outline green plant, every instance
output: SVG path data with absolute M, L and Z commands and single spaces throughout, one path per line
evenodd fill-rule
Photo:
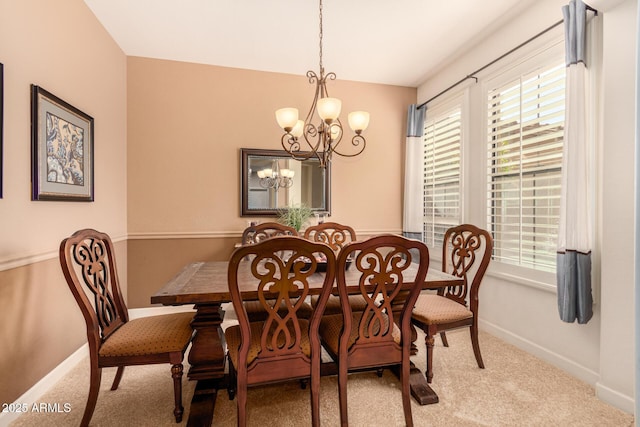
M 290 206 L 290 207 L 278 210 L 278 222 L 285 225 L 291 226 L 299 232 L 300 230 L 305 224 L 313 215 L 311 208 L 303 204 L 296 206 Z

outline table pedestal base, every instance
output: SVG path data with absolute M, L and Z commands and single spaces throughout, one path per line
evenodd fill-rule
M 195 306 L 197 311 L 192 323 L 195 332 L 188 360 L 191 366 L 187 376 L 191 380 L 198 380 L 190 406 L 189 418 L 187 422 L 187 427 L 210 427 L 213 422 L 213 416 L 218 389 L 226 388 L 225 367 L 225 357 L 224 350 L 225 346 L 224 333 L 221 327 L 225 312 L 219 304 L 199 304 Z

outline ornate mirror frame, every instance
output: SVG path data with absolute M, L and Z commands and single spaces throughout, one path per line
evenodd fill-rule
M 267 163 L 273 159 L 299 163 L 301 169 L 305 168 L 307 173 L 298 173 L 294 178 L 294 185 L 309 176 L 316 176 L 316 180 L 321 182 L 309 183 L 303 183 L 305 188 L 315 188 L 316 194 L 307 195 L 303 202 L 315 212 L 325 212 L 330 216 L 331 208 L 331 167 L 329 163 L 325 169 L 320 169 L 318 159 L 311 158 L 302 162 L 294 159 L 284 150 L 271 150 L 240 148 L 240 209 L 242 217 L 265 216 L 278 216 L 278 208 L 258 206 L 254 207 L 250 206 L 250 192 L 254 190 L 268 191 L 267 189 L 249 186 L 257 179 L 256 171 L 252 169 L 252 163 L 264 161 Z M 317 173 L 323 173 L 321 178 Z M 314 200 L 312 203 L 307 200 Z M 313 170 L 310 168 L 319 168 Z

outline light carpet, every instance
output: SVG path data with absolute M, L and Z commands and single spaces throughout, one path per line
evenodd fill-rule
M 450 347 L 444 348 L 438 337 L 434 355 L 434 389 L 441 400 L 437 404 L 422 406 L 413 401 L 412 409 L 415 426 L 600 426 L 632 427 L 634 417 L 597 399 L 592 387 L 531 355 L 486 333 L 480 333 L 480 342 L 486 369 L 479 369 L 476 364 L 467 329 L 448 333 Z M 168 365 L 127 367 L 118 391 L 109 391 L 115 368 L 104 369 L 100 393 L 91 426 L 174 426 L 172 382 Z M 404 422 L 398 379 L 386 369 L 381 379 L 374 372 L 351 374 L 348 383 L 349 422 L 351 426 L 403 426 Z M 252 388 L 248 397 L 249 425 L 310 426 L 309 390 L 301 390 L 298 381 Z M 82 418 L 88 390 L 89 359 L 85 359 L 41 398 L 39 403 L 70 405 L 70 412 L 28 413 L 13 421 L 12 426 L 77 426 Z M 337 377 L 324 377 L 321 383 L 321 423 L 326 426 L 339 426 Z M 226 391 L 220 391 L 217 398 L 213 426 L 236 426 L 236 401 L 229 401 Z M 419 353 L 412 358 L 414 362 L 424 373 L 425 363 L 424 335 L 419 331 L 418 341 Z M 184 377 L 185 426 L 195 384 Z

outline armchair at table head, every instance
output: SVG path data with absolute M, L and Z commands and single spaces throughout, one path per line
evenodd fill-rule
M 332 358 L 338 362 L 341 425 L 348 425 L 347 402 L 347 377 L 350 370 L 377 369 L 395 365 L 400 365 L 401 390 L 406 425 L 413 425 L 412 419 L 409 384 L 411 343 L 412 339 L 411 314 L 413 306 L 422 288 L 429 266 L 429 253 L 425 243 L 395 235 L 383 235 L 347 245 L 339 252 L 336 268 L 336 280 L 343 314 L 323 316 L 320 327 L 320 335 L 324 347 Z M 354 311 L 348 301 L 349 293 L 355 290 L 366 301 L 367 307 L 361 312 Z M 357 271 L 357 283 L 347 283 L 346 263 L 353 256 L 349 277 Z M 404 298 L 397 297 L 402 293 Z
M 113 245 L 108 235 L 91 229 L 78 230 L 60 243 L 59 257 L 64 277 L 83 314 L 86 324 L 90 358 L 90 390 L 81 425 L 88 426 L 96 406 L 100 385 L 102 367 L 118 367 L 111 390 L 116 390 L 122 377 L 125 366 L 132 365 L 167 363 L 171 364 L 170 370 L 174 383 L 175 406 L 174 415 L 177 423 L 183 419 L 182 390 L 183 357 L 192 337 L 191 321 L 194 313 L 179 313 L 147 317 L 129 320 L 127 309 L 119 285 Z
M 418 299 L 414 308 L 412 319 L 413 324 L 422 329 L 426 333 L 427 366 L 426 377 L 428 382 L 432 382 L 433 372 L 432 368 L 434 337 L 439 332 L 444 346 L 448 347 L 445 331 L 465 327 L 470 328 L 471 339 L 475 357 L 479 368 L 484 368 L 478 340 L 479 289 L 484 275 L 490 261 L 493 247 L 493 239 L 487 231 L 470 224 L 463 224 L 446 230 L 443 241 L 442 264 L 442 271 L 464 279 L 463 285 L 450 287 L 439 290 L 438 294 L 421 295 Z
M 324 307 L 332 289 L 335 272 L 335 257 L 331 248 L 322 243 L 316 243 L 297 237 L 277 237 L 236 249 L 231 257 L 228 270 L 228 281 L 233 305 L 238 317 L 238 325 L 229 327 L 224 333 L 228 348 L 230 397 L 237 395 L 238 426 L 245 426 L 247 417 L 247 389 L 249 385 L 310 378 L 312 421 L 313 426 L 319 425 L 319 397 L 321 348 L 318 330 Z M 299 314 L 303 301 L 313 288 L 321 288 L 319 302 L 309 320 Z M 257 299 L 267 317 L 264 321 L 252 322 L 245 309 L 245 298 Z M 321 264 L 318 259 L 326 259 L 326 271 L 325 275 L 315 274 Z M 249 255 L 250 261 L 243 260 Z

